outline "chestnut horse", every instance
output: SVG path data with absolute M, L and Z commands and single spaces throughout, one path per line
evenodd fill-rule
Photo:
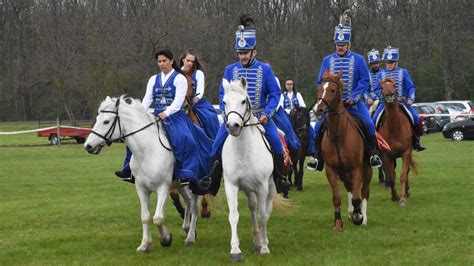
M 335 212 L 334 229 L 338 231 L 342 230 L 343 225 L 341 217 L 341 198 L 338 186 L 338 180 L 341 179 L 348 193 L 348 214 L 353 223 L 357 225 L 367 225 L 367 202 L 369 198 L 371 175 L 372 177 L 372 170 L 369 166 L 367 157 L 364 153 L 364 140 L 355 121 L 346 110 L 343 104 L 342 98 L 344 85 L 341 80 L 342 72 L 341 70 L 337 76 L 325 70 L 323 74 L 323 80 L 318 89 L 316 103 L 313 109 L 318 119 L 324 114 L 325 116 L 327 128 L 322 134 L 321 150 L 326 163 L 326 175 L 329 183 L 332 189 L 333 197 L 333 204 Z M 361 197 L 361 187 L 362 189 L 362 200 Z
M 293 128 L 301 144 L 301 149 L 298 150 L 291 153 L 291 160 L 293 163 L 292 168 L 289 172 L 288 176 L 290 183 L 293 172 L 295 173 L 295 177 L 294 184 L 298 191 L 303 191 L 303 184 L 302 180 L 304 171 L 304 163 L 308 150 L 309 142 L 309 138 L 308 129 L 310 126 L 310 119 L 309 110 L 304 107 L 299 107 L 292 110 L 290 114 L 290 119 Z
M 399 102 L 395 86 L 395 81 L 391 78 L 386 78 L 380 82 L 382 88 L 381 92 L 384 103 L 384 117 L 379 127 L 378 131 L 390 146 L 391 150 L 382 152 L 383 167 L 387 180 L 387 182 L 391 189 L 392 201 L 399 201 L 400 206 L 405 206 L 407 202 L 408 186 L 408 175 L 411 167 L 416 174 L 417 167 L 412 154 L 412 135 L 411 122 L 401 108 L 403 108 Z M 401 189 L 399 197 L 395 189 L 396 163 L 396 158 L 402 158 L 402 167 L 400 177 Z

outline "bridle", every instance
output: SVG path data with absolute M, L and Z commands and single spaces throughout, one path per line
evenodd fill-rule
M 244 113 L 242 116 L 239 112 L 235 111 L 231 111 L 225 115 L 224 119 L 224 123 L 227 123 L 229 115 L 234 113 L 235 114 L 243 121 L 243 123 L 242 127 L 254 126 L 262 124 L 259 122 L 251 124 L 249 122 L 251 118 L 251 105 L 249 100 L 247 96 L 246 100 L 246 108 Z
M 126 137 L 128 137 L 142 131 L 147 128 L 161 120 L 160 118 L 157 118 L 156 121 L 150 123 L 146 125 L 139 129 L 125 135 L 122 134 L 122 130 L 119 113 L 118 112 L 119 105 L 120 103 L 120 99 L 117 99 L 115 106 L 116 107 L 116 111 L 104 110 L 98 111 L 101 113 L 110 113 L 115 114 L 115 116 L 113 122 L 105 134 L 103 135 L 93 130 L 91 130 L 91 134 L 92 133 L 103 139 L 107 145 L 108 146 L 112 145 L 113 142 L 120 140 L 124 141 Z M 119 133 L 119 137 L 115 139 L 111 139 L 114 131 L 118 125 Z M 159 131 L 159 126 L 158 129 Z M 161 138 L 160 141 L 161 143 Z
M 341 113 L 345 111 L 345 107 L 343 111 L 339 112 L 336 109 L 335 110 L 333 105 L 335 100 L 339 99 L 340 93 L 340 84 L 337 82 L 332 80 L 326 79 L 322 81 L 324 82 L 333 83 L 336 85 L 336 94 L 334 98 L 329 102 L 325 99 L 322 97 L 318 97 L 315 104 L 316 104 L 320 101 L 321 101 L 328 107 L 322 112 L 325 113 L 335 113 L 340 115 Z

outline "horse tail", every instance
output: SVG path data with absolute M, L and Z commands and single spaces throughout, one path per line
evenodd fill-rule
M 419 165 L 415 159 L 415 158 L 413 155 L 410 161 L 410 168 L 415 176 L 418 174 L 419 166 Z
M 297 207 L 296 205 L 289 200 L 285 198 L 283 198 L 280 194 L 276 193 L 273 196 L 272 201 L 273 199 L 273 207 L 278 210 L 286 214 L 290 213 L 296 209 Z

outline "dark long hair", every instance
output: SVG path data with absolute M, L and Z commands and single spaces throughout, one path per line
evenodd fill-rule
M 174 59 L 173 52 L 168 49 L 161 49 L 155 54 L 155 58 L 157 61 L 158 57 L 158 56 L 162 55 L 169 59 L 169 60 L 173 60 L 172 67 L 173 69 L 179 73 L 183 73 L 182 72 L 177 63 Z
M 296 96 L 297 95 L 296 84 L 293 78 L 289 77 L 285 79 L 284 86 L 283 85 L 285 93 L 287 93 L 286 84 L 286 82 L 290 80 L 293 81 L 293 92 Z
M 191 49 L 188 49 L 181 55 L 180 60 L 180 67 L 182 68 L 184 64 L 184 60 L 187 55 L 192 55 L 195 57 L 195 61 L 193 66 L 190 72 L 190 74 L 194 73 L 194 71 L 199 70 L 203 71 L 203 68 L 198 59 L 198 57 L 195 52 Z

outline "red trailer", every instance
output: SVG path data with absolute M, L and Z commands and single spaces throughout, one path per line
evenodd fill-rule
M 90 133 L 92 129 L 90 128 L 69 127 L 65 126 L 59 126 L 59 137 L 58 134 L 58 127 L 53 127 L 47 128 L 37 131 L 37 137 L 47 137 L 52 145 L 58 145 L 60 136 L 61 140 L 71 139 L 75 139 L 79 144 L 84 143 L 86 139 Z

